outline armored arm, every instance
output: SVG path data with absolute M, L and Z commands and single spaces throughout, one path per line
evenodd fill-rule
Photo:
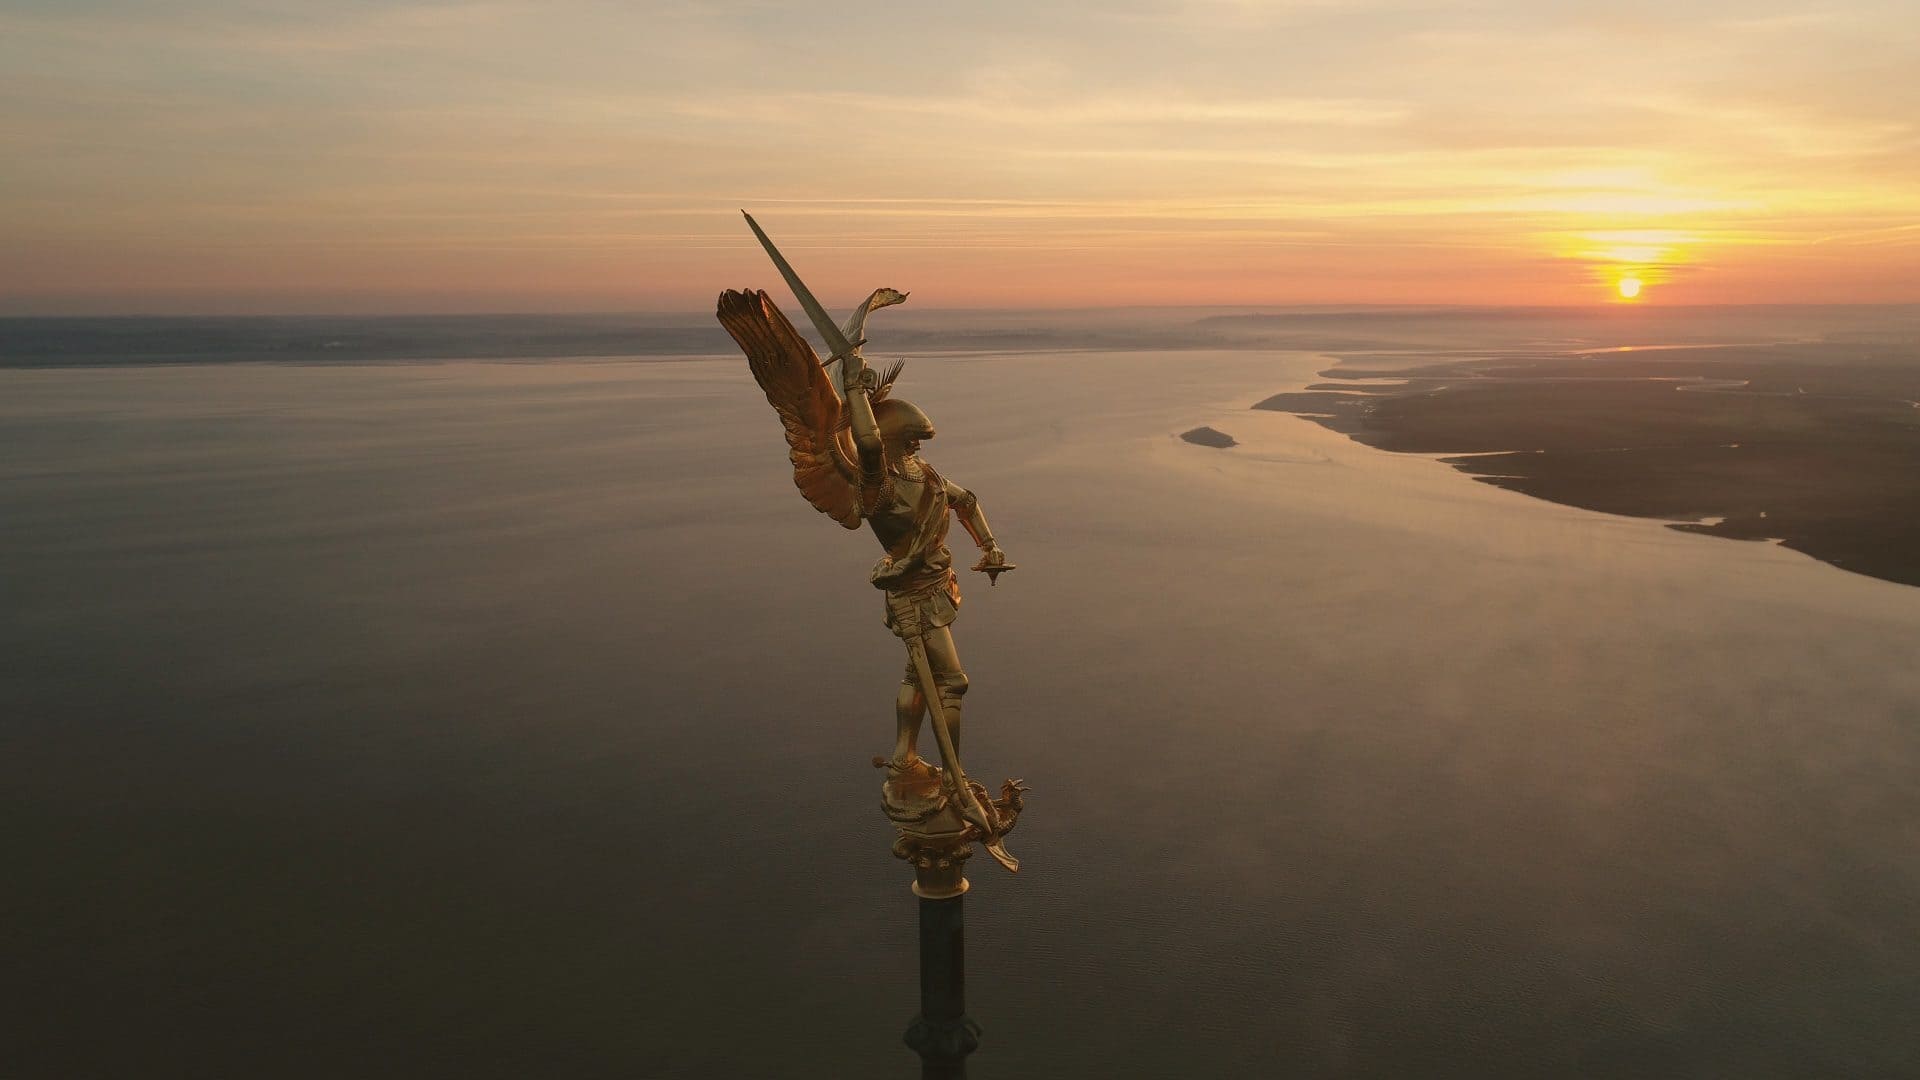
M 858 371 L 847 370 L 846 404 L 860 472 L 859 484 L 862 492 L 877 491 L 884 477 L 885 465 L 883 446 L 872 404 L 871 395 L 876 385 L 875 372 L 861 363 Z M 858 363 L 857 355 L 852 359 Z
M 975 494 L 950 481 L 945 483 L 948 504 L 977 546 L 986 555 L 982 565 L 989 565 L 1004 561 L 1004 554 L 997 544 Z

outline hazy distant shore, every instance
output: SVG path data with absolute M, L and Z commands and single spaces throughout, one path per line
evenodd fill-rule
M 1892 343 L 1920 341 L 1920 305 L 1848 307 L 1684 308 L 1470 308 L 1466 307 L 1156 308 L 973 311 L 907 308 L 888 311 L 874 329 L 874 352 L 890 355 L 1049 351 L 1296 350 L 1339 352 L 1537 348 L 1570 349 L 1662 343 L 1704 344 L 1798 339 Z M 330 316 L 220 316 L 0 317 L 0 368 L 146 366 L 234 362 L 328 364 L 422 361 L 732 356 L 736 349 L 709 312 L 653 313 Z
M 1741 540 L 1772 540 L 1844 569 L 1910 585 L 1920 585 L 1920 352 L 1911 346 L 1827 343 L 1599 351 L 1462 360 L 1400 369 L 1364 362 L 1323 372 L 1326 382 L 1269 398 L 1255 407 L 1295 413 L 1376 448 L 1399 452 L 1457 455 L 1442 460 L 1481 481 L 1551 501 L 1611 513 L 1670 520 L 1676 529 Z

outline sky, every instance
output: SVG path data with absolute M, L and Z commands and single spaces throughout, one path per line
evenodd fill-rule
M 830 307 L 887 284 L 929 307 L 1356 304 L 1658 304 L 1920 302 L 1920 13 L 1913 1 L 1612 3 L 1175 0 L 937 4 L 673 2 L 323 2 L 0 0 L 0 314 L 704 310 L 720 289 L 779 283 L 738 214 L 750 209 Z

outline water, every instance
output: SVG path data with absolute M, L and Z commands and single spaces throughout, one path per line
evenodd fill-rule
M 913 903 L 876 802 L 900 658 L 864 576 L 877 545 L 818 516 L 793 491 L 776 422 L 736 358 L 673 360 L 125 365 L 0 371 L 1 724 L 9 967 L 0 1055 L 7 1076 L 906 1076 L 915 1064 L 898 1039 L 914 1009 Z M 1920 591 L 1846 574 L 1787 551 L 1687 535 L 1476 485 L 1427 458 L 1382 454 L 1252 402 L 1308 383 L 1326 360 L 1312 353 L 1106 351 L 922 357 L 901 384 L 940 424 L 928 458 L 979 495 L 1018 571 L 992 590 L 970 580 L 957 636 L 970 670 L 969 767 L 986 782 L 1022 775 L 1036 791 L 1012 844 L 1025 866 L 1014 878 L 977 859 L 968 903 L 969 1005 L 986 1032 L 973 1076 L 1894 1076 L 1920 1068 L 1920 855 L 1920 672 Z M 1177 439 L 1204 424 L 1240 442 L 1224 451 Z

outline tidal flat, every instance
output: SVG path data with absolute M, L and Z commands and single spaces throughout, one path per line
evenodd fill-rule
M 1823 342 L 1510 355 L 1409 366 L 1365 357 L 1321 373 L 1326 382 L 1264 400 L 1258 407 L 1294 412 L 1381 450 L 1444 455 L 1448 464 L 1488 483 L 1567 505 L 1673 522 L 1673 528 L 1740 540 L 1771 540 L 1844 569 L 1908 585 L 1920 585 L 1920 349 Z

